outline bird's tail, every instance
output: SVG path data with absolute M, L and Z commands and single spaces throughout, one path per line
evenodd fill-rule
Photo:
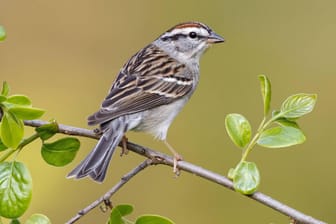
M 117 146 L 121 140 L 124 134 L 126 128 L 126 124 L 117 120 L 119 119 L 108 122 L 110 123 L 105 124 L 103 130 L 103 134 L 95 147 L 85 159 L 75 168 L 67 175 L 67 178 L 72 178 L 79 179 L 84 177 L 89 176 L 94 180 L 98 182 L 102 182 L 105 178 L 108 167 L 112 156 Z

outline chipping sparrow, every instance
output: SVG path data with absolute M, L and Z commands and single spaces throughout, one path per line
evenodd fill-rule
M 146 132 L 152 134 L 158 139 L 164 142 L 174 155 L 175 161 L 174 167 L 176 170 L 176 164 L 180 157 L 172 147 L 167 143 L 166 138 L 168 129 L 173 120 L 192 95 L 198 83 L 199 77 L 199 61 L 200 57 L 211 44 L 223 42 L 223 38 L 211 30 L 207 25 L 197 22 L 186 22 L 177 25 L 165 32 L 150 44 L 131 57 L 129 61 L 124 65 L 113 84 L 99 111 L 88 117 L 88 125 L 100 125 L 100 130 L 102 135 L 96 146 L 84 160 L 73 170 L 67 176 L 78 179 L 87 176 L 98 182 L 102 182 L 104 180 L 112 155 L 120 141 L 124 138 L 124 133 L 130 130 Z

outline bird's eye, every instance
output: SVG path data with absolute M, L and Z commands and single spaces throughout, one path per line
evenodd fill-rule
M 197 36 L 196 32 L 190 32 L 189 35 L 189 37 L 193 39 L 197 37 Z

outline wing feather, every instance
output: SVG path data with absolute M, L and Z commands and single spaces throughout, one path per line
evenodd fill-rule
M 168 56 L 162 51 L 154 45 L 150 45 L 135 55 L 126 63 L 114 82 L 108 95 L 102 104 L 101 109 L 88 118 L 89 125 L 101 124 L 120 116 L 139 112 L 154 108 L 159 106 L 168 104 L 186 95 L 192 91 L 194 83 L 192 78 L 191 71 L 184 65 L 180 63 L 173 58 Z M 189 73 L 189 78 L 187 78 Z

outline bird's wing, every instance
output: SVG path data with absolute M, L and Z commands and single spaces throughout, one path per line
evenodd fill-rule
M 186 95 L 192 91 L 194 85 L 190 70 L 183 64 L 179 63 L 175 59 L 170 57 L 154 45 L 150 45 L 135 55 L 127 62 L 115 81 L 108 95 L 103 102 L 100 110 L 89 117 L 88 120 L 89 125 L 101 124 L 120 116 L 139 112 L 154 108 L 163 105 L 168 104 Z

